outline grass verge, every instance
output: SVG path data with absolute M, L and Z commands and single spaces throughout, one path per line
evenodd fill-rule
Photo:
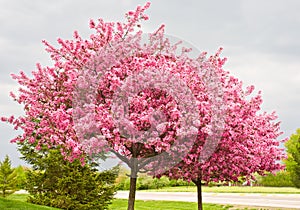
M 202 189 L 203 192 L 222 193 L 264 193 L 271 194 L 275 193 L 280 194 L 300 194 L 300 189 L 288 187 L 254 187 L 246 186 L 240 187 L 234 186 L 228 187 L 230 186 L 210 187 L 203 186 Z M 160 189 L 150 190 L 144 190 L 142 191 L 157 192 L 195 192 L 197 191 L 195 186 L 182 186 L 178 187 L 169 187 Z
M 56 208 L 49 207 L 43 206 L 41 206 L 33 204 L 27 203 L 24 201 L 22 201 L 24 196 L 23 197 L 18 195 L 17 196 L 13 195 L 15 196 L 10 196 L 6 198 L 4 198 L 0 197 L 0 209 L 3 210 L 59 210 Z M 27 196 L 26 194 L 25 196 Z M 11 199 L 12 198 L 14 199 Z M 25 199 L 26 201 L 26 198 Z
M 152 209 L 159 210 L 188 210 L 197 209 L 197 205 L 196 203 L 188 202 L 166 201 L 147 201 L 137 200 L 135 203 L 135 209 L 138 210 L 154 210 Z M 110 207 L 110 210 L 127 210 L 127 200 L 125 199 L 115 199 Z M 205 204 L 204 203 L 203 208 L 209 210 L 223 210 L 230 209 L 231 206 L 226 205 L 228 206 L 213 204 Z
M 137 200 L 135 206 L 137 210 L 166 210 L 170 209 L 171 210 L 176 210 L 197 209 L 197 203 L 186 202 L 166 201 L 145 201 Z M 3 210 L 58 210 L 57 208 L 53 208 L 26 203 L 26 200 L 28 195 L 24 194 L 14 194 L 4 198 L 0 198 L 0 209 Z M 114 199 L 112 204 L 110 206 L 110 210 L 127 210 L 127 199 Z M 230 206 L 219 205 L 215 204 L 204 204 L 204 209 L 215 210 L 221 210 L 219 209 L 225 210 L 230 208 Z
M 165 201 L 148 201 L 136 200 L 136 210 L 166 210 L 170 209 L 171 210 L 176 210 L 197 209 L 197 204 L 192 202 Z M 14 194 L 4 198 L 0 198 L 0 209 L 3 210 L 59 210 L 58 208 L 54 208 L 50 207 L 42 206 L 26 203 L 27 194 Z M 276 208 L 248 207 L 244 206 L 230 205 L 206 204 L 203 205 L 204 210 L 243 210 L 255 210 L 260 209 L 258 210 L 266 209 L 279 210 Z M 114 199 L 112 204 L 110 206 L 109 210 L 127 210 L 127 199 Z

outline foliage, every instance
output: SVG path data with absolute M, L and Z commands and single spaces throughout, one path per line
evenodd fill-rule
M 185 186 L 194 186 L 194 183 L 185 181 L 186 180 L 180 179 L 170 179 L 169 177 L 170 183 L 170 187 L 174 187 Z
M 0 196 L 6 197 L 8 195 L 13 193 L 16 189 L 16 180 L 17 174 L 16 174 L 14 169 L 11 166 L 11 162 L 7 154 L 4 160 L 5 161 L 0 162 L 0 187 L 1 193 L 0 191 Z
M 290 139 L 285 143 L 286 149 L 287 147 L 287 152 L 288 156 L 286 160 L 285 161 L 286 167 L 288 172 L 290 173 L 292 181 L 297 188 L 300 188 L 300 129 L 297 129 L 296 133 L 291 135 Z
M 145 174 L 139 174 L 137 181 L 137 190 L 138 190 L 161 189 L 166 187 L 185 186 L 194 186 L 194 184 L 188 182 L 181 179 L 176 180 L 172 179 L 167 178 L 169 177 L 164 176 L 160 178 L 153 177 L 149 175 Z M 125 171 L 121 169 L 119 173 L 118 177 L 116 180 L 116 186 L 118 190 L 129 190 L 130 188 L 130 182 L 127 175 L 125 174 L 129 174 Z
M 32 72 L 33 78 L 29 78 L 23 71 L 12 77 L 22 86 L 17 97 L 13 92 L 11 96 L 19 103 L 24 105 L 25 115 L 20 117 L 3 117 L 2 120 L 14 125 L 16 129 L 22 129 L 25 133 L 15 138 L 13 142 L 26 142 L 36 145 L 37 150 L 46 145 L 51 148 L 60 145 L 63 156 L 71 161 L 80 157 L 83 163 L 85 152 L 92 154 L 110 150 L 129 166 L 131 174 L 129 202 L 130 210 L 134 209 L 134 200 L 137 173 L 152 170 L 158 170 L 163 173 L 177 162 L 183 162 L 165 175 L 178 179 L 183 178 L 189 181 L 197 179 L 201 185 L 201 179 L 206 181 L 235 180 L 242 176 L 248 177 L 254 172 L 271 171 L 281 167 L 275 162 L 283 157 L 276 140 L 280 133 L 275 114 L 258 113 L 262 100 L 260 94 L 247 99 L 253 91 L 253 85 L 243 91 L 241 82 L 222 69 L 226 59 L 220 57 L 221 48 L 214 55 L 206 57 L 206 52 L 201 53 L 194 59 L 189 56 L 190 50 L 183 47 L 179 50 L 179 43 L 173 44 L 165 35 L 163 24 L 147 37 L 150 43 L 142 43 L 143 38 L 140 21 L 149 19 L 143 12 L 150 7 L 150 2 L 126 13 L 126 22 L 106 22 L 102 19 L 90 22 L 90 28 L 96 31 L 85 41 L 76 31 L 72 40 L 57 39 L 60 47 L 56 48 L 45 41 L 46 49 L 54 63 L 53 67 L 42 67 L 38 63 L 37 70 Z M 212 141 L 212 148 L 203 148 L 207 139 L 213 139 L 218 135 L 222 140 L 217 148 Z M 205 164 L 198 159 L 207 151 L 211 151 L 218 149 Z M 215 116 L 226 114 L 224 132 L 214 132 L 223 128 L 222 120 L 215 120 Z M 216 93 L 223 92 L 221 96 L 212 94 L 217 89 Z M 187 155 L 189 149 L 193 150 Z
M 39 150 L 45 146 L 50 148 L 60 146 L 62 155 L 71 161 L 80 157 L 83 163 L 85 152 L 94 153 L 101 152 L 109 147 L 116 155 L 130 167 L 132 179 L 130 191 L 130 201 L 134 200 L 136 177 L 137 173 L 143 170 L 151 158 L 165 151 L 179 139 L 184 142 L 186 138 L 196 134 L 195 128 L 185 134 L 183 123 L 188 121 L 178 119 L 184 115 L 190 120 L 193 125 L 198 123 L 198 119 L 190 114 L 190 110 L 195 111 L 194 107 L 179 113 L 181 108 L 175 100 L 191 102 L 188 97 L 193 94 L 183 94 L 187 83 L 198 99 L 205 97 L 203 92 L 206 88 L 197 71 L 200 67 L 206 70 L 217 68 L 211 60 L 218 60 L 220 66 L 224 61 L 217 56 L 206 59 L 206 53 L 201 54 L 197 59 L 190 59 L 187 55 L 189 50 L 185 49 L 178 55 L 177 44 L 171 44 L 169 40 L 164 37 L 164 25 L 162 25 L 148 37 L 150 42 L 146 44 L 141 43 L 142 35 L 140 21 L 149 19 L 143 12 L 151 5 L 146 2 L 145 6 L 138 6 L 136 10 L 126 13 L 126 22 L 106 22 L 100 18 L 97 22 L 90 20 L 90 28 L 96 31 L 86 41 L 75 31 L 73 40 L 66 40 L 58 39 L 60 47 L 56 48 L 45 41 L 46 49 L 54 63 L 53 67 L 43 67 L 37 63 L 37 70 L 32 72 L 33 77 L 29 78 L 24 72 L 12 75 L 13 79 L 17 81 L 21 87 L 18 95 L 11 93 L 12 98 L 24 106 L 25 114 L 17 118 L 14 116 L 1 118 L 0 120 L 13 124 L 16 129 L 22 129 L 24 133 L 11 141 L 21 143 L 25 142 L 34 145 Z M 114 123 L 112 113 L 116 114 L 119 110 L 113 110 L 113 97 L 122 85 L 126 85 L 126 79 L 131 76 L 141 76 L 137 81 L 149 85 L 131 98 L 129 110 L 131 119 L 119 119 L 120 121 Z M 178 94 L 174 96 L 165 89 L 154 88 L 152 83 L 155 79 L 161 81 L 160 84 L 171 84 L 180 81 L 186 85 L 172 87 Z M 134 133 L 138 133 L 149 130 L 151 127 L 161 135 L 152 136 L 146 144 L 136 141 L 141 140 L 133 137 Z M 139 84 L 129 85 L 122 90 L 129 96 L 126 88 L 138 90 Z M 177 142 L 180 146 L 173 151 L 173 157 L 181 158 L 175 153 L 185 145 Z M 167 122 L 161 122 L 162 114 Z M 206 101 L 199 101 L 205 107 Z M 138 136 L 145 140 L 143 134 Z M 150 70 L 143 75 L 145 69 Z M 192 74 L 199 75 L 191 78 Z M 192 104 L 196 107 L 196 101 Z
M 167 177 L 163 177 L 159 179 L 157 178 L 153 178 L 150 176 L 144 175 L 142 175 L 138 177 L 137 182 L 137 187 L 136 185 L 137 190 L 157 189 L 170 186 L 170 182 L 168 178 Z M 117 183 L 117 189 L 120 190 L 129 190 L 130 188 L 130 183 L 128 178 L 120 180 L 121 181 Z
M 33 165 L 33 170 L 27 172 L 26 189 L 30 194 L 28 201 L 32 203 L 42 205 L 72 210 L 97 209 L 101 210 L 107 208 L 111 201 L 115 192 L 114 182 L 116 177 L 117 171 L 109 171 L 99 172 L 95 169 L 97 165 L 93 162 L 85 160 L 88 164 L 82 166 L 81 162 L 77 159 L 72 162 L 70 162 L 63 157 L 59 149 L 43 147 L 39 150 L 37 150 L 30 144 L 24 142 L 18 146 L 24 160 Z
M 205 101 L 208 106 L 202 107 L 202 100 L 196 101 L 199 103 L 200 123 L 205 129 L 199 128 L 196 140 L 180 163 L 176 164 L 167 171 L 155 175 L 158 177 L 165 175 L 173 179 L 183 179 L 187 181 L 192 181 L 197 187 L 198 201 L 199 205 L 197 209 L 202 210 L 201 204 L 202 200 L 201 192 L 201 188 L 203 181 L 207 183 L 230 182 L 239 182 L 237 181 L 249 182 L 255 178 L 252 174 L 257 173 L 262 175 L 266 172 L 272 172 L 284 168 L 280 161 L 285 157 L 284 150 L 279 147 L 280 142 L 285 142 L 277 138 L 283 133 L 280 130 L 280 122 L 277 121 L 277 116 L 275 112 L 269 113 L 265 112 L 261 112 L 262 98 L 261 92 L 254 94 L 254 86 L 243 87 L 242 81 L 232 76 L 222 68 L 224 63 L 219 57 L 220 51 L 208 61 L 219 68 L 212 69 L 216 72 L 222 87 L 218 89 L 223 93 L 218 99 L 223 104 L 219 107 L 209 99 Z M 213 113 L 217 109 L 221 109 L 221 113 Z M 206 127 L 210 128 L 208 133 Z
M 262 175 L 267 171 L 272 172 L 283 168 L 279 161 L 285 157 L 283 149 L 279 147 L 280 141 L 276 139 L 281 135 L 279 124 L 276 120 L 277 116 L 273 113 L 260 112 L 262 102 L 262 98 L 260 94 L 251 96 L 254 87 L 250 86 L 245 92 L 240 81 L 232 76 L 227 75 L 222 81 L 224 81 L 224 87 L 225 123 L 223 131 L 219 136 L 220 140 L 215 150 L 207 160 L 201 162 L 201 151 L 203 147 L 203 139 L 209 139 L 204 135 L 200 135 L 189 154 L 183 160 L 183 161 L 164 174 L 173 178 L 183 178 L 187 180 L 202 180 L 207 182 L 230 181 L 238 182 L 242 176 L 246 180 L 254 179 L 253 175 L 255 172 Z
M 25 188 L 26 180 L 26 171 L 30 170 L 29 169 L 29 168 L 23 166 L 19 166 L 14 169 L 17 176 L 16 177 L 16 188 L 19 189 L 23 189 Z
M 269 173 L 264 176 L 259 176 L 257 179 L 258 185 L 269 187 L 292 187 L 296 186 L 292 183 L 291 176 L 289 172 L 285 170 L 282 170 L 275 173 L 276 174 L 270 173 Z

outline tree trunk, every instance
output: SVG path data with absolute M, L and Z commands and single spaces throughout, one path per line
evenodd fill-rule
M 202 203 L 202 192 L 201 179 L 199 180 L 198 178 L 197 180 L 193 180 L 193 181 L 197 187 L 197 194 L 198 206 L 198 210 L 203 210 Z
M 128 202 L 128 206 L 127 210 L 134 210 L 135 198 L 136 194 L 137 172 L 138 174 L 138 162 L 137 158 L 132 158 L 131 161 L 131 169 L 130 182 L 130 186 Z
M 136 191 L 136 187 L 137 177 L 130 177 L 130 188 L 128 202 L 128 210 L 134 210 L 135 199 Z

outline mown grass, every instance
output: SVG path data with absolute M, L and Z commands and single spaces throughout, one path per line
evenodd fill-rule
M 245 186 L 241 187 L 235 186 L 228 187 L 230 186 L 210 187 L 203 186 L 202 189 L 203 192 L 222 193 L 264 193 L 271 194 L 275 193 L 280 194 L 300 194 L 300 189 L 289 187 L 255 187 Z M 179 187 L 168 187 L 160 189 L 143 190 L 141 191 L 158 192 L 195 192 L 197 191 L 195 186 L 181 186 Z
M 154 210 L 152 209 L 159 210 L 176 210 L 197 209 L 197 203 L 188 202 L 166 201 L 145 201 L 137 200 L 135 206 L 135 210 Z M 3 210 L 58 210 L 57 208 L 53 208 L 26 203 L 26 200 L 28 195 L 24 194 L 14 194 L 4 198 L 0 198 L 0 209 Z M 112 204 L 110 206 L 110 210 L 127 210 L 127 199 L 114 199 Z M 230 206 L 226 206 L 214 204 L 204 204 L 204 209 L 212 210 L 229 209 Z
M 183 210 L 190 209 L 188 210 L 197 209 L 197 204 L 194 202 L 165 201 L 148 201 L 136 200 L 135 207 L 136 210 L 154 210 L 152 209 L 159 210 Z M 58 208 L 54 208 L 27 203 L 26 200 L 28 196 L 27 194 L 14 194 L 4 198 L 0 198 L 0 210 L 59 210 Z M 259 208 L 248 207 L 244 207 L 232 205 L 205 204 L 203 206 L 204 210 L 210 210 L 243 209 L 254 210 Z M 127 210 L 127 199 L 114 199 L 112 204 L 110 206 L 110 210 Z M 234 187 L 230 187 L 231 190 L 229 191 L 224 187 L 216 187 L 216 189 L 223 190 L 220 192 L 233 192 L 232 189 L 235 188 L 240 190 L 241 187 Z M 184 187 L 177 187 L 172 189 L 172 192 L 183 192 L 187 190 L 181 189 Z M 281 189 L 280 193 L 287 193 L 291 191 L 294 192 L 294 189 L 290 190 L 286 189 L 284 191 Z M 265 189 L 259 191 L 260 193 L 264 192 L 267 193 L 271 193 Z M 266 208 L 269 209 L 277 209 L 275 208 Z M 208 189 L 215 189 L 212 187 Z M 242 187 L 246 189 L 249 187 Z M 264 209 L 263 207 L 258 209 Z M 256 193 L 259 188 L 255 191 Z M 192 186 L 188 188 L 193 188 Z M 254 190 L 252 188 L 252 193 Z
M 147 201 L 137 200 L 135 203 L 135 209 L 138 210 L 186 210 L 190 210 L 197 209 L 197 203 L 189 202 L 168 201 Z M 115 199 L 110 207 L 111 210 L 127 210 L 127 200 L 125 199 Z M 205 204 L 204 203 L 203 208 L 209 210 L 225 210 L 230 208 L 230 206 L 219 205 L 215 204 Z
M 7 197 L 7 198 L 11 200 L 19 201 L 26 202 L 28 197 L 28 194 L 12 194 Z
M 41 206 L 24 202 L 22 197 L 18 195 L 19 196 L 9 196 L 8 198 L 4 198 L 0 197 L 0 209 L 3 210 L 57 210 L 59 209 L 50 207 L 42 206 Z M 15 197 L 17 199 L 14 199 Z M 13 199 L 11 199 L 12 197 Z M 21 201 L 20 199 L 21 197 Z

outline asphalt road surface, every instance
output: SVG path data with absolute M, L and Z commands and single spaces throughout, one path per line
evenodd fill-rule
M 300 209 L 300 194 L 261 194 L 253 193 L 249 194 L 243 193 L 202 193 L 204 203 L 227 204 L 241 205 L 245 206 L 268 207 L 285 208 L 296 209 Z M 138 191 L 136 195 L 136 200 L 159 200 L 178 201 L 197 202 L 196 193 L 190 192 L 142 192 Z M 128 197 L 128 191 L 118 191 L 115 197 L 127 199 Z

